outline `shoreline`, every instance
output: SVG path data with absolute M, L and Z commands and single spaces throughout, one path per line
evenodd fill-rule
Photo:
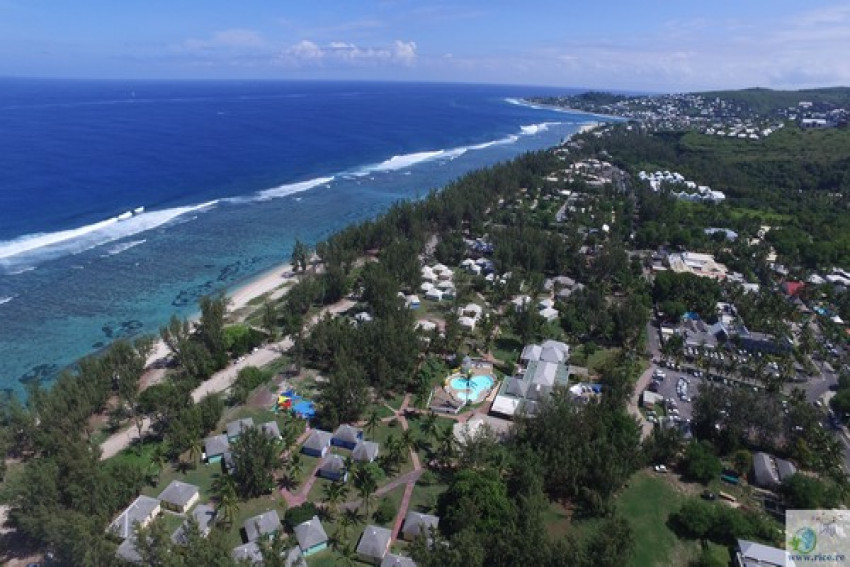
M 224 294 L 228 299 L 227 314 L 231 314 L 244 308 L 254 299 L 273 292 L 288 283 L 297 281 L 297 276 L 292 270 L 292 264 L 288 262 L 282 262 L 267 270 L 246 278 L 230 287 L 223 290 Z M 146 376 L 152 371 L 162 370 L 163 362 L 170 357 L 170 351 L 161 338 L 156 338 L 153 349 L 146 362 L 145 372 Z M 187 319 L 192 323 L 197 322 L 200 314 L 196 313 Z M 150 385 L 159 381 L 148 375 L 146 384 Z

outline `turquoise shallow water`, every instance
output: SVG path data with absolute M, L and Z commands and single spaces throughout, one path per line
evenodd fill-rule
M 558 143 L 590 118 L 585 115 L 529 108 L 505 99 L 542 92 L 538 89 L 449 85 L 185 83 L 0 82 L 0 184 L 0 388 L 21 393 L 27 380 L 50 381 L 60 369 L 115 339 L 153 332 L 173 314 L 192 315 L 199 296 L 231 287 L 287 259 L 295 237 L 313 243 L 346 225 L 373 217 L 400 199 L 417 199 L 471 170 Z

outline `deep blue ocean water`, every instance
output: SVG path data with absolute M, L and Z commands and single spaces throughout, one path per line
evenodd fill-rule
M 27 379 L 51 380 L 59 369 L 116 338 L 154 332 L 172 313 L 193 314 L 199 296 L 229 287 L 288 259 L 295 237 L 312 243 L 351 223 L 377 215 L 397 200 L 421 197 L 465 172 L 557 143 L 594 117 L 517 104 L 517 97 L 565 92 L 541 88 L 424 84 L 286 82 L 131 82 L 0 79 L 0 388 L 21 392 Z

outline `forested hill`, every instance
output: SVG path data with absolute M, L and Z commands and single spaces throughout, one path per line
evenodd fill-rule
M 787 108 L 796 106 L 801 102 L 809 102 L 820 105 L 836 107 L 850 107 L 850 87 L 827 87 L 829 88 L 809 89 L 793 91 L 754 88 L 738 90 L 711 91 L 707 92 L 693 93 L 708 98 L 716 98 L 745 105 L 748 109 L 759 114 L 769 114 Z

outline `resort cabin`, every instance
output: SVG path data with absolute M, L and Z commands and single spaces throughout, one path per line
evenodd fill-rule
M 199 500 L 199 487 L 194 485 L 182 482 L 178 480 L 173 480 L 169 484 L 159 495 L 158 497 L 163 507 L 174 512 L 184 514 Z
M 436 284 L 436 286 L 438 289 L 443 291 L 444 295 L 445 295 L 446 290 L 454 290 L 454 286 L 455 287 L 453 282 L 449 280 L 444 280 L 446 281 L 441 281 Z
M 437 277 L 431 267 L 425 266 L 421 270 L 421 279 L 426 282 L 432 282 L 436 281 Z
M 345 460 L 341 455 L 331 454 L 324 459 L 317 472 L 318 476 L 333 481 L 337 481 L 346 482 L 348 477 L 348 472 L 345 467 Z
M 256 541 L 252 541 L 234 548 L 231 553 L 231 557 L 238 562 L 246 562 L 250 565 L 255 566 L 259 566 L 263 564 L 263 558 L 261 550 Z
M 388 553 L 380 564 L 380 567 L 417 567 L 416 563 L 411 558 L 390 553 Z
M 216 512 L 214 508 L 207 504 L 200 504 L 193 510 L 191 514 L 195 521 L 199 532 L 202 537 L 206 538 L 210 531 L 215 520 Z M 188 541 L 188 536 L 189 524 L 187 520 L 172 533 L 171 540 L 180 545 L 186 545 Z
M 459 317 L 458 324 L 463 328 L 472 332 L 475 328 L 476 322 L 476 318 L 467 317 Z
M 450 300 L 454 299 L 456 294 L 455 288 L 452 286 L 447 286 L 449 287 L 442 288 L 443 296 L 442 294 L 443 299 Z
M 559 316 L 559 311 L 551 307 L 547 307 L 539 311 L 539 315 L 544 318 L 547 322 L 551 322 L 556 320 Z
M 455 423 L 452 427 L 453 435 L 456 442 L 460 444 L 465 444 L 486 430 L 494 434 L 500 439 L 505 438 L 509 431 L 510 425 L 509 421 L 491 416 L 485 416 L 477 415 L 464 422 Z
M 312 431 L 302 446 L 301 451 L 306 455 L 321 458 L 325 456 L 330 446 L 333 435 L 329 432 L 317 429 Z
M 222 434 L 210 437 L 209 437 L 204 440 L 204 453 L 203 457 L 206 462 L 211 463 L 217 463 L 221 462 L 223 456 L 229 449 L 229 441 L 227 435 Z
M 428 281 L 424 281 L 420 286 L 420 291 L 425 292 L 434 289 L 434 284 Z
M 363 434 L 362 430 L 347 424 L 343 424 L 336 429 L 333 435 L 331 442 L 334 446 L 338 446 L 348 449 L 354 449 L 358 442 L 362 440 Z
M 388 552 L 392 538 L 392 534 L 390 530 L 385 528 L 369 525 L 364 530 L 358 543 L 356 550 L 357 559 L 375 565 L 380 565 Z
M 412 541 L 421 534 L 425 536 L 430 542 L 432 530 L 436 530 L 439 522 L 438 516 L 421 513 L 413 511 L 409 511 L 406 516 L 402 530 L 401 537 L 408 541 Z
M 469 303 L 461 309 L 459 315 L 476 319 L 479 319 L 482 315 L 483 309 L 480 305 L 473 303 Z
M 444 292 L 437 288 L 431 288 L 425 292 L 425 297 L 427 300 L 440 302 L 443 298 Z
M 269 538 L 282 529 L 282 525 L 276 510 L 271 510 L 262 514 L 249 518 L 242 524 L 248 541 L 253 542 L 263 537 Z
M 236 441 L 244 430 L 249 429 L 254 427 L 253 419 L 251 417 L 229 422 L 226 426 L 226 434 L 229 441 L 232 442 Z
M 405 304 L 408 309 L 417 309 L 421 306 L 421 302 L 417 294 L 413 294 L 405 297 Z
M 355 462 L 373 462 L 377 457 L 379 453 L 379 444 L 376 442 L 361 440 L 355 447 L 352 452 L 352 457 Z
M 294 527 L 293 531 L 302 555 L 306 557 L 318 552 L 327 548 L 328 542 L 328 537 L 324 529 L 318 516 L 314 516 L 313 518 Z
M 366 311 L 362 311 L 355 314 L 354 319 L 356 323 L 361 324 L 365 324 L 373 321 L 373 317 Z
M 143 527 L 147 526 L 161 511 L 161 505 L 159 500 L 148 496 L 140 495 L 110 524 L 109 533 L 123 540 L 128 538 L 133 535 L 136 525 Z
M 270 421 L 260 425 L 261 431 L 269 437 L 276 440 L 282 440 L 282 436 L 277 421 Z
M 415 325 L 416 328 L 421 330 L 425 332 L 430 332 L 436 329 L 437 327 L 436 323 L 428 320 L 418 320 Z
M 777 548 L 746 540 L 738 539 L 735 559 L 735 563 L 736 567 L 747 567 L 751 566 L 764 567 L 795 567 L 796 563 L 790 558 L 788 552 L 782 549 Z

